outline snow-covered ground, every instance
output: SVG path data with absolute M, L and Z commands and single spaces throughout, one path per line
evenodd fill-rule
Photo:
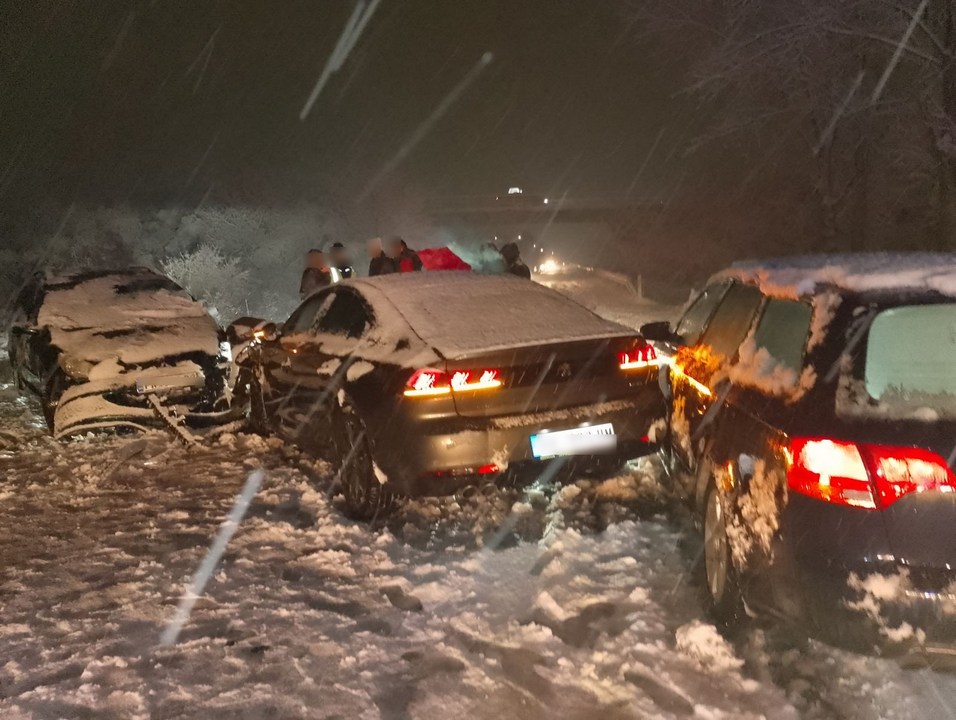
M 566 477 L 560 489 L 502 490 L 455 499 L 409 502 L 389 523 L 372 528 L 349 521 L 337 510 L 325 465 L 257 436 L 227 435 L 202 447 L 186 448 L 164 435 L 92 438 L 59 444 L 46 437 L 37 410 L 6 384 L 0 390 L 0 648 L 0 714 L 2 718 L 506 718 L 884 718 L 953 717 L 956 678 L 857 656 L 753 628 L 727 642 L 704 616 L 691 567 L 695 552 L 666 512 L 654 461 L 642 461 L 610 481 Z M 265 481 L 175 646 L 160 646 L 160 634 L 251 469 L 265 468 Z
M 71 718 L 382 718 L 596 718 L 603 720 L 650 718 L 956 718 L 956 677 L 839 651 L 778 629 L 748 627 L 729 640 L 721 636 L 703 611 L 694 563 L 699 548 L 685 537 L 680 514 L 668 508 L 654 460 L 640 461 L 609 480 L 563 474 L 557 484 L 408 502 L 387 522 L 369 528 L 341 515 L 327 466 L 279 443 L 248 435 L 226 435 L 189 449 L 166 435 L 100 436 L 59 444 L 47 436 L 38 407 L 18 396 L 0 365 L 0 717 L 4 720 Z M 250 473 L 261 467 L 266 478 L 175 644 L 162 646 L 160 636 Z M 660 317 L 657 308 L 632 296 L 604 308 L 614 320 L 649 310 L 631 326 Z M 627 297 L 610 288 L 604 301 Z

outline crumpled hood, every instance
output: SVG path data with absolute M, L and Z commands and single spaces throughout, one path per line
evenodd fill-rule
M 147 286 L 138 290 L 135 277 L 118 274 L 98 277 L 61 287 L 51 286 L 40 309 L 38 325 L 49 330 L 53 344 L 63 351 L 63 363 L 77 366 L 115 360 L 125 365 L 144 365 L 156 363 L 167 357 L 199 352 L 215 357 L 219 350 L 218 326 L 201 305 L 182 291 Z M 151 273 L 140 280 L 158 277 Z

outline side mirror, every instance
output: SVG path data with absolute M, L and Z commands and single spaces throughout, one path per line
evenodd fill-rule
M 268 342 L 273 341 L 278 338 L 279 332 L 277 326 L 274 322 L 267 322 L 257 327 L 252 334 L 253 339 L 261 342 L 263 341 Z
M 646 340 L 658 342 L 673 342 L 678 339 L 672 330 L 669 322 L 665 321 L 657 321 L 644 324 L 641 326 L 639 332 Z

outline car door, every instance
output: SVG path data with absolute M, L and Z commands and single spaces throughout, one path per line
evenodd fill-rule
M 795 398 L 806 360 L 813 310 L 809 301 L 769 297 L 762 306 L 752 332 L 747 335 L 732 374 L 733 386 L 729 386 L 724 401 L 708 429 L 708 459 L 717 475 L 723 478 L 717 489 L 728 494 L 727 508 L 735 509 L 735 532 L 731 541 L 735 556 L 744 562 L 737 568 L 743 592 L 751 604 L 777 607 L 790 614 L 798 613 L 792 571 L 787 568 L 787 554 L 774 551 L 781 533 L 785 531 L 782 522 L 787 475 L 784 431 L 797 408 Z M 706 487 L 698 486 L 698 506 L 702 508 Z M 699 478 L 700 483 L 708 482 L 710 478 Z
M 360 295 L 350 288 L 338 287 L 323 293 L 311 322 L 305 316 L 297 318 L 289 333 L 284 331 L 278 342 L 284 360 L 271 368 L 276 385 L 287 389 L 274 410 L 277 432 L 286 439 L 310 451 L 321 452 L 326 449 L 332 408 L 346 384 L 354 350 L 371 324 L 371 311 Z
M 687 467 L 695 468 L 702 445 L 705 419 L 714 401 L 719 399 L 720 390 L 714 381 L 737 355 L 739 347 L 750 329 L 763 300 L 761 292 L 755 286 L 734 282 L 727 287 L 709 318 L 699 331 L 689 323 L 685 327 L 688 343 L 679 347 L 673 361 L 671 374 L 673 391 L 671 427 L 675 452 Z

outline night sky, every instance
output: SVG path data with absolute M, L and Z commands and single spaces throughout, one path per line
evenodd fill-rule
M 196 2 L 139 2 L 6 0 L 0 7 L 0 202 L 37 196 L 92 202 L 161 204 L 194 202 L 203 197 L 277 203 L 313 199 L 327 194 L 353 202 L 487 51 L 495 58 L 383 183 L 415 187 L 428 197 L 492 194 L 513 183 L 544 194 L 624 196 L 661 128 L 668 127 L 665 143 L 676 142 L 684 113 L 672 97 L 681 84 L 659 68 L 630 27 L 621 3 L 611 0 L 383 0 L 340 72 L 332 78 L 304 123 L 298 117 L 354 6 L 349 0 Z M 668 169 L 651 163 L 634 188 L 634 196 Z

